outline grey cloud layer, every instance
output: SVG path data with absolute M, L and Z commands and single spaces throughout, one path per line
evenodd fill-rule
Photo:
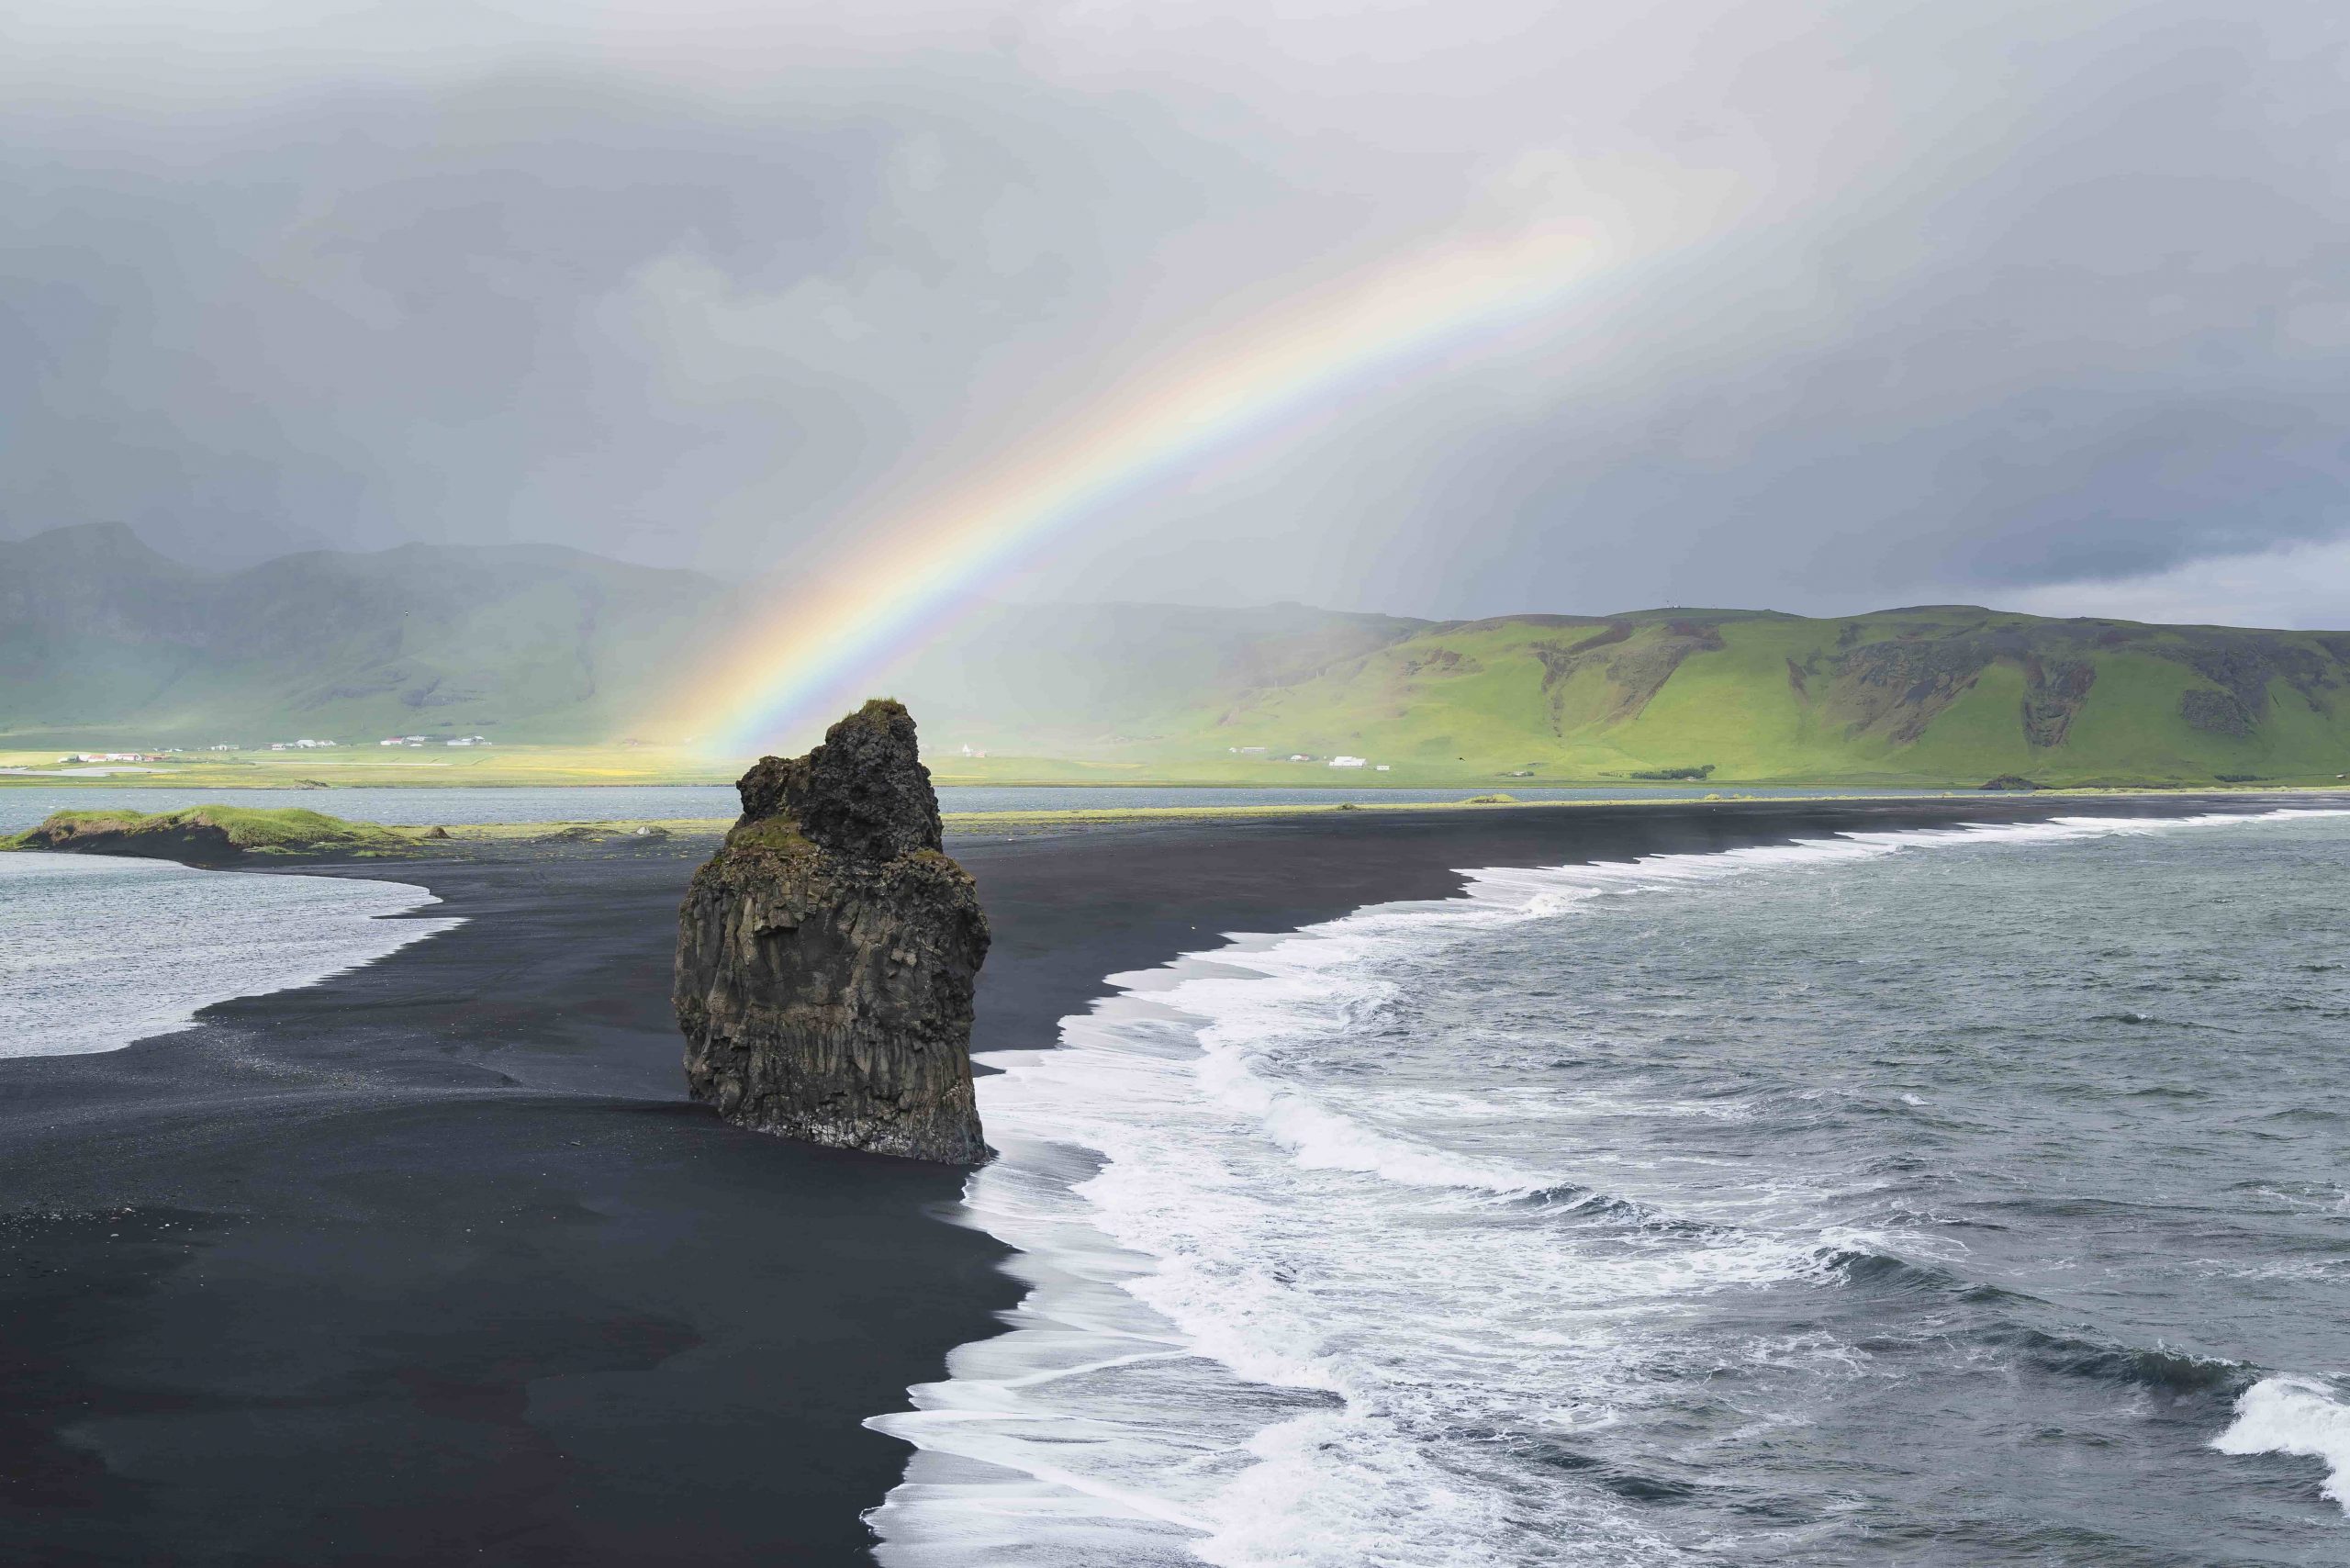
M 1895 599 L 2036 597 L 2069 582 L 2164 574 L 2340 534 L 2350 332 L 2344 26 L 2333 6 L 2046 2 L 2028 5 L 1288 6 L 1270 18 L 1214 7 L 882 7 L 746 24 L 688 6 L 606 13 L 592 29 L 555 8 L 308 11 L 230 31 L 185 8 L 14 19 L 0 145 L 0 528 L 119 517 L 167 548 L 241 558 L 303 544 L 543 537 L 665 564 L 789 569 L 1151 364 L 1236 294 L 1299 286 L 1460 234 L 1588 215 L 1628 244 L 1669 226 L 1708 231 L 1694 250 L 1631 270 L 1530 346 L 1366 392 L 1091 521 L 1031 563 L 1027 592 L 1307 599 L 1438 614 L 1709 601 L 1832 610 Z

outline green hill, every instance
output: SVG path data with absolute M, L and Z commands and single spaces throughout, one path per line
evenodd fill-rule
M 1404 771 L 1531 772 L 1537 778 L 1616 778 L 1698 771 L 1714 779 L 1977 782 L 2009 773 L 2051 783 L 2326 779 L 2350 768 L 2350 635 L 2041 619 L 1968 607 L 1922 607 L 1830 621 L 1739 610 L 1651 611 L 1602 619 L 1524 618 L 1423 627 L 1369 654 L 1337 661 L 1305 679 L 1251 689 L 1165 735 L 1161 746 L 1200 754 L 1260 745 L 1270 755 L 1355 754 Z
M 1977 782 L 2008 774 L 2046 782 L 2329 781 L 2350 769 L 2350 634 L 2044 619 L 1960 606 L 1922 607 L 1825 621 L 1761 611 L 1688 610 L 1438 622 L 1282 605 L 1244 610 L 1128 605 L 984 607 L 872 679 L 920 714 L 934 757 L 974 751 L 1103 764 L 1117 777 L 1430 783 L 1510 775 L 1560 782 L 1689 774 L 1719 781 Z M 118 746 L 483 734 L 505 744 L 657 739 L 679 676 L 740 629 L 789 609 L 789 580 L 728 585 L 692 573 L 632 566 L 556 547 L 408 547 L 374 554 L 308 553 L 218 575 L 171 562 L 120 528 L 86 525 L 0 545 L 0 745 Z M 1322 766 L 1339 753 L 1386 765 L 1387 773 L 1334 774 Z

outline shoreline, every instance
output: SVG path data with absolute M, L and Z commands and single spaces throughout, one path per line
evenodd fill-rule
M 1583 796 L 1568 799 L 1519 799 L 1502 793 L 1456 800 L 1085 807 L 1058 807 L 941 812 L 950 835 L 1014 831 L 1091 830 L 1102 827 L 1315 818 L 1332 812 L 1407 814 L 1467 812 L 1481 814 L 1532 809 L 1684 809 L 1762 805 L 1982 804 L 2127 802 L 2228 803 L 2350 798 L 2350 789 L 2224 786 L 2199 790 L 2159 786 L 2087 787 L 2009 791 L 1905 788 L 1882 791 L 1830 792 L 1825 786 L 1789 786 L 1807 793 L 1772 793 L 1762 788 L 1734 794 Z M 386 823 L 351 818 L 352 828 L 382 830 L 407 841 L 405 846 L 370 852 L 375 857 L 395 861 L 471 845 L 608 841 L 632 836 L 717 839 L 733 824 L 733 817 L 642 817 L 527 819 L 489 822 Z M 332 865 L 349 857 L 338 848 L 259 851 L 283 867 Z M 20 847 L 0 834 L 0 850 Z
M 667 991 L 677 895 L 703 851 L 670 844 L 659 850 L 543 848 L 415 862 L 270 865 L 259 874 L 389 878 L 424 886 L 466 923 L 318 985 L 213 1005 L 189 1028 L 106 1053 L 0 1061 L 0 1180 L 16 1199 L 0 1221 L 0 1308 L 10 1324 L 0 1430 L 0 1536 L 57 1563 L 304 1563 L 487 1561 L 534 1563 L 861 1562 L 867 1535 L 857 1513 L 896 1480 L 900 1446 L 857 1426 L 1009 1301 L 992 1242 L 929 1217 L 960 1191 L 959 1170 L 818 1148 L 739 1132 L 685 1099 Z
M 1585 800 L 1689 801 L 1707 798 L 1700 794 L 1600 796 L 1601 791 L 1672 790 L 1732 792 L 1722 798 L 1855 799 L 1997 795 L 1980 778 L 1941 779 L 1889 777 L 1682 780 L 1646 780 L 1625 778 L 1530 778 L 1503 775 L 1376 780 L 1356 778 L 1082 778 L 933 774 L 937 790 L 1048 790 L 1108 795 L 1172 790 L 1311 793 L 1506 793 L 1515 790 L 1585 791 Z M 482 779 L 464 777 L 255 779 L 211 772 L 146 767 L 63 772 L 0 767 L 0 795 L 16 789 L 45 788 L 68 791 L 232 790 L 252 793 L 306 795 L 382 790 L 421 795 L 460 790 L 731 790 L 749 759 L 721 772 L 613 778 L 534 777 L 520 772 Z M 2162 795 L 2339 793 L 2350 790 L 2340 774 L 2265 778 L 2052 782 L 2036 787 L 2039 794 L 2157 794 Z M 1444 802 L 1398 801 L 1404 808 Z
M 900 1480 L 908 1450 L 863 1423 L 901 1409 L 955 1346 L 990 1335 L 1022 1294 L 995 1239 L 944 1220 L 963 1190 L 959 1170 L 823 1150 L 737 1131 L 684 1100 L 666 984 L 677 895 L 709 844 L 687 839 L 472 846 L 433 860 L 278 863 L 256 870 L 418 882 L 466 924 L 316 986 L 207 1008 L 195 1027 L 106 1054 L 0 1061 L 0 1178 L 19 1199 L 0 1223 L 0 1295 L 17 1374 L 0 1432 L 0 1527 L 62 1563 L 428 1562 L 477 1551 L 533 1563 L 869 1562 L 862 1517 Z M 1373 903 L 1456 895 L 1465 869 L 1700 852 L 1839 832 L 2076 814 L 2174 815 L 2253 804 L 2233 790 L 2199 796 L 1883 798 L 1871 801 L 1651 801 L 1672 811 L 1540 812 L 1426 810 L 1080 825 L 1062 834 L 951 830 L 947 848 L 978 877 L 997 942 L 981 979 L 973 1052 L 1045 1048 L 1124 971 L 1152 968 L 1237 932 L 1288 932 Z

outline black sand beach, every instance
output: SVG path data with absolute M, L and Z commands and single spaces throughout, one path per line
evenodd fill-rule
M 653 845 L 520 846 L 409 863 L 306 868 L 425 884 L 466 924 L 319 987 L 210 1008 L 200 1027 L 107 1054 L 0 1061 L 0 1561 L 44 1564 L 851 1563 L 867 1559 L 860 1515 L 898 1479 L 903 1450 L 861 1428 L 1014 1299 L 992 1240 L 934 1217 L 961 1187 L 955 1170 L 806 1148 L 734 1130 L 684 1101 L 667 993 L 677 900 L 705 844 Z M 1460 868 L 1719 848 L 1855 827 L 2269 805 L 2238 797 L 2224 801 L 1985 800 L 1352 813 L 949 840 L 978 879 L 997 937 L 980 991 L 978 1050 L 1044 1046 L 1111 972 L 1153 965 L 1231 930 L 1280 931 L 1376 901 L 1450 893 Z

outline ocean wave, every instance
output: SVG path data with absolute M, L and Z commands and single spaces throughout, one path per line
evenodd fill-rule
M 2060 1375 L 2151 1388 L 2176 1395 L 2234 1394 L 2252 1385 L 2258 1372 L 2244 1362 L 2164 1347 L 2130 1346 L 2018 1325 L 2009 1325 L 1987 1331 L 1980 1338 L 2018 1354 L 2040 1370 Z
M 2337 1401 L 2330 1386 L 2310 1378 L 2283 1375 L 2262 1379 L 2244 1391 L 2237 1402 L 2235 1420 L 2210 1445 L 2221 1452 L 2234 1455 L 2275 1454 L 2318 1459 L 2325 1464 L 2328 1474 L 2320 1490 L 2350 1514 L 2350 1407 Z
M 1576 867 L 1475 868 L 1459 898 L 1370 908 L 1293 934 L 1248 936 L 1115 981 L 1119 991 L 1064 1023 L 1058 1050 L 992 1053 L 978 1092 L 1001 1159 L 971 1178 L 965 1216 L 1019 1249 L 1010 1267 L 1029 1287 L 1004 1336 L 957 1350 L 945 1381 L 912 1390 L 914 1407 L 868 1423 L 917 1447 L 906 1482 L 873 1517 L 885 1565 L 1207 1562 L 1229 1567 L 1684 1561 L 1647 1518 L 1673 1498 L 1596 1484 L 1522 1496 L 1447 1468 L 1446 1447 L 1477 1424 L 1439 1369 L 1552 1388 L 1561 1428 L 1605 1427 L 1687 1373 L 1672 1361 L 1677 1324 L 1707 1295 L 1831 1283 L 1981 1311 L 2027 1300 L 1906 1256 L 1900 1232 L 1836 1234 L 1764 1202 L 1707 1214 L 1702 1203 L 1612 1191 L 1570 1137 L 1550 1151 L 1478 1147 L 1453 1126 L 1507 1108 L 1388 1092 L 1361 1047 L 1395 1037 L 1398 972 L 1510 926 L 1583 917 L 1608 901 L 1961 846 L 2124 836 L 2346 812 L 2289 811 L 2163 819 L 2083 818 L 1837 834 L 1774 846 Z M 2002 1347 L 2053 1371 L 2181 1392 L 2237 1392 L 2249 1370 L 2161 1350 L 2134 1350 L 2015 1328 Z M 1794 1352 L 1826 1376 L 1862 1376 L 1866 1357 L 1828 1344 Z M 1591 1113 L 1663 1114 L 1653 1095 Z M 1546 1051 L 1537 1061 L 1596 1070 L 1587 1055 Z M 1452 1299 L 1465 1279 L 1484 1299 Z
M 1862 1250 L 1823 1246 L 1818 1254 L 1822 1267 L 1852 1285 L 1894 1294 L 1963 1291 L 1972 1282 L 1960 1280 L 1947 1270 L 1881 1250 Z

